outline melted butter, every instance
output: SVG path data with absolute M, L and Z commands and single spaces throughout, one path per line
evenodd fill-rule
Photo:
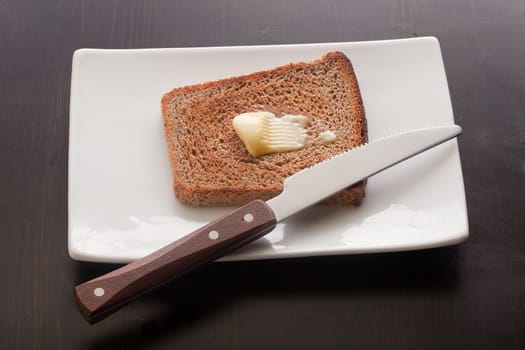
M 249 153 L 257 157 L 265 154 L 295 151 L 303 148 L 307 139 L 307 135 L 304 127 L 307 121 L 306 117 L 302 115 L 293 115 L 287 114 L 279 118 L 272 113 L 263 111 L 245 113 L 238 115 L 234 118 L 232 123 L 234 129 L 244 144 Z

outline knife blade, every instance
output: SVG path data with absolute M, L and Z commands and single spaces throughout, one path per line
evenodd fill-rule
M 310 206 L 351 185 L 455 137 L 461 133 L 461 127 L 452 125 L 407 131 L 385 137 L 355 148 L 303 170 L 285 179 L 283 192 L 266 202 L 259 200 L 253 201 L 222 217 L 217 219 L 174 242 L 142 258 L 109 273 L 75 287 L 74 294 L 81 314 L 90 323 L 98 322 L 141 295 L 166 283 L 202 265 L 215 260 L 263 236 L 273 230 L 278 222 Z

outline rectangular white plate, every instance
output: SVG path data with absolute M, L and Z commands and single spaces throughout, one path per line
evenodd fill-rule
M 179 204 L 173 194 L 170 167 L 161 119 L 160 102 L 162 95 L 174 87 L 244 74 L 293 62 L 317 59 L 328 51 L 339 50 L 345 53 L 353 63 L 360 85 L 368 122 L 370 139 L 407 129 L 454 123 L 445 71 L 438 41 L 431 37 L 409 39 L 363 42 L 261 46 L 117 50 L 83 49 L 75 51 L 73 59 L 70 112 L 69 171 L 69 254 L 75 260 L 106 262 L 128 262 L 141 257 L 179 238 L 233 208 L 194 208 Z M 449 245 L 464 241 L 469 234 L 463 181 L 457 143 L 453 140 L 371 178 L 368 183 L 364 203 L 359 207 L 313 207 L 280 223 L 272 233 L 223 260 L 240 260 L 407 250 Z

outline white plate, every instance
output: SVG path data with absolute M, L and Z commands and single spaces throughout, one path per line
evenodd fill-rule
M 73 58 L 70 112 L 69 179 L 69 252 L 72 259 L 103 262 L 128 262 L 141 257 L 179 238 L 233 208 L 192 208 L 177 203 L 172 190 L 170 166 L 163 131 L 160 108 L 161 96 L 174 87 L 253 72 L 297 61 L 313 60 L 332 50 L 341 50 L 352 60 L 360 85 L 368 122 L 370 140 L 405 129 L 453 123 L 453 114 L 439 44 L 434 37 L 384 41 L 261 46 L 116 50 L 82 49 L 75 52 Z M 366 189 L 366 197 L 361 207 L 314 207 L 282 222 L 272 233 L 224 259 L 229 260 L 261 259 L 303 256 L 408 250 L 449 245 L 464 241 L 469 234 L 463 181 L 457 144 L 455 139 L 371 178 Z

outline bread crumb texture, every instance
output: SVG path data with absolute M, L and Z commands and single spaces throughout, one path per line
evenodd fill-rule
M 366 142 L 367 138 L 366 120 L 358 84 L 351 63 L 342 52 L 330 52 L 317 61 L 293 63 L 270 70 L 174 89 L 163 96 L 161 104 L 165 131 L 173 174 L 173 183 L 176 196 L 183 203 L 200 206 L 207 205 L 240 205 L 256 199 L 267 200 L 282 192 L 284 179 L 302 169 Z M 259 157 L 250 155 L 232 127 L 232 120 L 238 114 L 259 110 L 264 110 L 280 114 L 303 114 L 309 119 L 305 127 L 309 136 L 306 147 L 297 151 L 264 155 Z M 331 197 L 324 203 L 359 205 L 364 195 L 364 181 Z M 338 136 L 334 142 L 323 143 L 316 137 L 324 130 L 332 130 Z

